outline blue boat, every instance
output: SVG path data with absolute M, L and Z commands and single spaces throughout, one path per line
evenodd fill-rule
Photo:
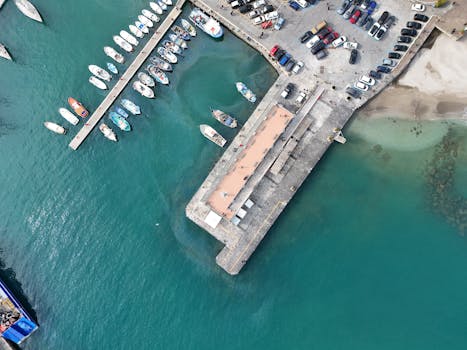
M 114 74 L 118 74 L 118 70 L 115 65 L 109 62 L 107 64 L 107 68 Z
M 0 335 L 4 338 L 16 344 L 20 344 L 34 332 L 38 329 L 38 325 L 36 323 L 27 313 L 2 281 L 0 279 Z
M 125 119 L 129 117 L 129 115 L 124 109 L 120 107 L 116 107 L 116 112 L 125 118 Z
M 110 112 L 110 118 L 114 124 L 124 131 L 131 131 L 131 127 L 129 123 L 122 116 L 115 112 Z
M 127 99 L 122 99 L 121 103 L 123 107 L 127 109 L 129 111 L 134 115 L 141 114 L 141 111 L 139 106 L 135 104 L 131 101 Z

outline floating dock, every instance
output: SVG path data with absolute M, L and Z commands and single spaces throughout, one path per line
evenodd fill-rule
M 178 18 L 182 11 L 185 0 L 178 0 L 173 9 L 169 12 L 167 16 L 157 29 L 155 29 L 155 32 L 130 65 L 91 116 L 86 121 L 84 125 L 69 144 L 70 149 L 77 150 L 100 121 L 105 114 L 122 92 L 137 72 L 166 33 Z

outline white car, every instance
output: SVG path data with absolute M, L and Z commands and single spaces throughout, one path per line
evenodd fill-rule
M 360 82 L 356 82 L 354 85 L 355 88 L 361 91 L 368 91 L 369 87 L 369 86 L 359 81 Z
M 260 7 L 261 6 L 265 5 L 265 0 L 259 0 L 255 2 L 252 5 L 254 9 L 256 9 Z
M 310 4 L 305 0 L 296 0 L 296 1 L 299 5 L 300 7 L 305 8 L 309 6 Z
M 371 86 L 375 85 L 375 79 L 372 78 L 365 75 L 362 75 L 359 80 L 359 82 L 361 82 L 367 85 Z
M 293 67 L 292 71 L 295 75 L 296 74 L 303 68 L 304 64 L 302 61 L 298 61 Z
M 265 16 L 259 16 L 253 19 L 253 23 L 256 25 L 258 25 L 266 21 L 266 20 Z
M 426 8 L 425 5 L 421 4 L 412 4 L 411 9 L 413 11 L 424 12 Z
M 342 36 L 336 39 L 332 42 L 333 47 L 337 47 L 336 48 L 340 46 L 346 42 L 347 40 L 348 39 L 344 36 Z
M 343 43 L 343 47 L 347 49 L 358 49 L 358 43 L 354 42 L 351 42 L 347 41 Z
M 308 48 L 311 48 L 314 44 L 320 40 L 319 36 L 318 35 L 314 35 L 306 44 L 307 49 Z
M 303 91 L 301 91 L 295 101 L 295 102 L 300 104 L 303 103 L 307 96 L 305 92 Z
M 265 19 L 268 20 L 273 20 L 278 18 L 279 16 L 278 12 L 277 11 L 273 11 L 273 12 L 268 13 L 265 15 Z

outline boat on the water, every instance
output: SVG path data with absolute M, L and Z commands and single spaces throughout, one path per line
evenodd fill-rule
M 160 58 L 156 56 L 151 56 L 150 58 L 150 62 L 154 65 L 161 70 L 170 72 L 174 70 L 173 69 L 172 65 L 161 58 Z
M 139 72 L 137 76 L 140 82 L 149 87 L 153 87 L 155 86 L 155 82 L 154 79 L 147 74 L 143 72 Z
M 12 60 L 12 57 L 11 56 L 4 45 L 2 44 L 0 44 L 0 57 L 2 57 L 9 60 Z
M 164 47 L 158 47 L 157 50 L 157 52 L 159 55 L 170 63 L 174 64 L 177 63 L 178 60 L 176 56 L 170 51 Z
M 36 323 L 23 308 L 21 304 L 2 281 L 0 279 L 0 301 L 1 309 L 0 313 L 1 317 L 0 322 L 0 336 L 16 344 L 20 344 L 39 328 Z M 10 349 L 10 345 L 6 346 L 1 348 Z
M 171 27 L 171 30 L 181 38 L 186 41 L 192 40 L 191 39 L 191 37 L 189 33 L 180 27 L 176 25 L 175 25 Z
M 130 24 L 129 27 L 130 31 L 137 37 L 139 38 L 143 38 L 144 37 L 144 33 L 135 26 L 136 25 Z
M 125 30 L 121 30 L 119 34 L 120 34 L 121 37 L 129 43 L 134 46 L 137 46 L 139 43 L 139 41 L 132 35 L 126 31 Z
M 196 30 L 193 25 L 189 24 L 191 23 L 185 19 L 181 19 L 181 23 L 183 28 L 193 37 L 195 37 L 197 34 Z
M 89 65 L 88 67 L 89 71 L 97 77 L 101 79 L 106 81 L 110 81 L 112 78 L 111 74 L 102 68 L 96 65 Z
M 141 111 L 139 106 L 135 104 L 131 101 L 127 99 L 122 99 L 121 103 L 124 108 L 125 108 L 134 115 L 138 115 L 141 114 Z
M 149 28 L 152 28 L 154 25 L 154 23 L 149 19 L 145 16 L 141 14 L 142 15 L 138 15 L 138 17 L 139 21 L 145 25 Z
M 131 44 L 130 44 L 125 40 L 121 37 L 117 35 L 114 35 L 113 38 L 114 42 L 123 49 L 128 52 L 132 52 L 133 50 L 133 48 Z
M 68 109 L 64 108 L 59 108 L 59 112 L 61 116 L 73 125 L 77 125 L 79 122 L 79 118 L 78 118 L 71 112 Z
M 257 102 L 256 101 L 256 96 L 245 84 L 241 82 L 237 82 L 236 85 L 237 90 L 249 101 L 253 103 Z
M 223 30 L 219 22 L 207 15 L 202 11 L 198 8 L 194 8 L 189 15 L 190 20 L 199 28 L 203 31 L 209 35 L 214 38 L 219 38 L 223 36 Z
M 114 75 L 118 74 L 118 70 L 116 66 L 112 63 L 108 62 L 106 64 L 108 69 L 112 72 L 110 73 L 116 74 Z
M 120 107 L 116 107 L 115 109 L 117 113 L 124 117 L 125 119 L 129 117 L 129 115 L 124 109 Z
M 162 0 L 162 3 L 163 1 L 166 5 L 171 6 L 173 5 L 173 2 L 170 0 Z
M 135 21 L 135 23 L 136 27 L 140 30 L 145 34 L 148 34 L 149 32 L 149 28 L 144 24 L 139 21 Z
M 46 121 L 45 123 L 44 121 L 44 126 L 48 129 L 55 133 L 60 134 L 66 134 L 66 129 L 60 125 L 55 123 Z
M 99 125 L 99 129 L 106 138 L 112 141 L 117 142 L 118 140 L 116 135 L 112 129 L 104 123 L 102 123 Z
M 94 76 L 92 76 L 88 79 L 91 84 L 102 90 L 107 90 L 108 87 L 107 86 L 105 83 L 96 77 Z
M 151 76 L 155 78 L 157 82 L 158 82 L 164 85 L 168 85 L 169 84 L 169 80 L 166 74 L 155 66 L 151 64 L 147 66 L 147 70 Z
M 159 15 L 162 15 L 163 12 L 161 7 L 153 1 L 152 0 L 149 4 L 149 5 L 153 11 Z
M 139 81 L 135 81 L 132 85 L 133 89 L 138 92 L 143 96 L 149 98 L 154 98 L 155 96 L 154 91 L 149 87 Z
M 34 20 L 42 23 L 43 21 L 41 16 L 37 9 L 34 6 L 34 5 L 27 0 L 14 0 L 15 4 L 20 11 L 26 16 Z
M 160 17 L 155 14 L 152 12 L 146 9 L 143 9 L 142 12 L 143 15 L 152 21 L 157 23 L 158 22 L 160 21 Z
M 0 0 L 0 10 L 4 4 L 6 1 L 7 0 Z
M 107 46 L 105 46 L 104 49 L 104 53 L 118 63 L 122 64 L 126 61 L 125 60 L 124 56 L 111 47 Z
M 214 118 L 224 125 L 230 128 L 236 128 L 237 126 L 237 120 L 224 112 L 220 110 L 215 110 L 211 109 L 211 113 Z
M 184 49 L 188 49 L 188 45 L 187 45 L 186 41 L 181 38 L 176 34 L 174 33 L 170 33 L 169 35 L 169 39 L 173 42 L 179 46 Z
M 183 49 L 179 46 L 173 42 L 168 40 L 163 40 L 162 43 L 163 46 L 167 49 L 173 53 L 180 55 L 184 54 L 183 53 Z
M 204 136 L 208 139 L 216 144 L 221 147 L 222 147 L 227 143 L 226 139 L 221 136 L 217 131 L 208 125 L 204 124 L 200 124 L 200 130 L 203 135 Z
M 68 102 L 70 106 L 74 111 L 77 115 L 83 118 L 87 117 L 89 113 L 84 107 L 81 103 L 72 97 L 68 97 Z
M 166 11 L 168 8 L 166 4 L 162 1 L 161 0 L 157 0 L 157 4 L 161 7 L 163 11 Z
M 123 131 L 131 131 L 131 126 L 126 119 L 122 117 L 122 116 L 115 112 L 110 112 L 110 117 L 111 121 Z

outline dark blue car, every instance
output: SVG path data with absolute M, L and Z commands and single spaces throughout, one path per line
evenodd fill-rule
M 301 8 L 299 4 L 297 2 L 293 1 L 289 1 L 289 3 L 288 3 L 290 7 L 297 11 Z
M 377 72 L 388 74 L 391 73 L 391 69 L 389 67 L 385 66 L 377 66 Z
M 285 53 L 281 58 L 279 61 L 279 64 L 282 66 L 286 65 L 289 60 L 291 57 L 292 56 L 288 53 Z
M 367 13 L 370 15 L 373 13 L 377 5 L 375 1 L 371 1 L 368 7 Z

